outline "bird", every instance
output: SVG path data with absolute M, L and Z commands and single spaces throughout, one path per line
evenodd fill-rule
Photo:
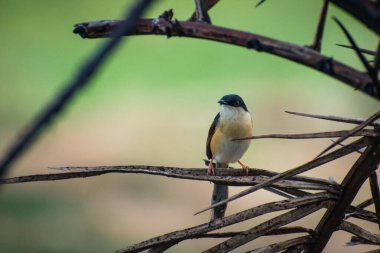
M 209 160 L 207 174 L 216 175 L 216 168 L 228 168 L 230 163 L 239 163 L 240 166 L 248 171 L 249 166 L 243 164 L 240 160 L 247 150 L 250 144 L 250 140 L 235 140 L 233 139 L 248 137 L 252 136 L 253 128 L 253 124 L 251 115 L 248 110 L 246 105 L 241 97 L 235 94 L 230 94 L 222 97 L 218 102 L 220 105 L 220 111 L 215 117 L 209 129 L 206 145 L 206 153 Z M 213 193 L 211 201 L 211 205 L 228 198 L 228 185 L 214 184 Z M 228 204 L 223 204 L 211 210 L 211 220 L 223 218 Z M 215 161 L 215 167 L 213 161 Z

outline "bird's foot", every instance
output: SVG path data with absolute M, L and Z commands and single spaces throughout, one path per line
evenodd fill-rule
M 208 166 L 207 175 L 216 175 L 215 168 L 213 164 L 213 162 L 211 159 Z
M 246 165 L 239 161 L 238 160 L 239 165 L 243 168 L 241 169 L 245 169 L 247 175 L 248 175 L 250 167 Z

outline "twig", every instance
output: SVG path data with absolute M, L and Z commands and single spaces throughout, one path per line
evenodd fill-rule
M 134 28 L 137 20 L 152 1 L 153 0 L 140 0 L 133 6 L 131 10 L 128 10 L 123 21 L 120 22 L 120 27 L 111 34 L 113 38 L 105 43 L 84 65 L 75 76 L 73 80 L 67 84 L 63 90 L 48 104 L 32 122 L 28 128 L 24 129 L 22 137 L 14 142 L 0 161 L 0 179 L 4 174 L 9 167 L 19 156 L 37 137 L 37 135 L 41 133 L 42 129 L 52 122 L 53 117 L 60 113 L 76 94 L 84 87 L 89 84 L 89 82 L 93 76 L 120 42 L 123 34 L 130 33 Z
M 353 236 L 350 239 L 350 241 L 346 243 L 346 246 L 354 246 L 362 244 L 371 245 L 379 245 L 377 244 L 372 242 L 362 238 L 363 237 Z
M 375 54 L 374 64 L 374 68 L 376 73 L 379 74 L 380 68 L 380 41 L 378 44 L 377 50 Z
M 322 203 L 306 205 L 307 206 L 300 207 L 294 210 L 278 216 L 260 224 L 252 228 L 221 243 L 203 252 L 205 253 L 224 252 L 229 252 L 261 236 L 267 232 L 287 224 L 298 220 L 326 206 L 326 202 L 322 202 Z
M 207 0 L 195 0 L 196 9 L 195 13 L 196 12 L 197 21 L 204 22 L 210 24 L 211 24 L 211 20 L 208 14 L 207 7 L 205 7 Z
M 374 56 L 376 55 L 376 51 L 366 49 L 360 48 L 359 47 L 359 51 L 366 54 Z M 338 46 L 351 49 L 355 49 L 352 46 L 348 45 L 340 44 L 335 44 Z
M 374 169 L 370 175 L 369 180 L 372 195 L 374 202 L 375 208 L 379 229 L 380 232 L 380 199 L 379 186 L 377 176 L 377 174 L 375 170 Z
M 261 205 L 220 219 L 215 220 L 193 227 L 159 236 L 137 244 L 118 250 L 117 253 L 139 252 L 161 244 L 179 240 L 184 240 L 198 234 L 202 234 L 235 224 L 246 220 L 254 218 L 267 213 L 290 209 L 314 203 L 318 203 L 332 198 L 332 194 L 318 193 L 303 197 L 274 202 Z
M 362 129 L 369 125 L 371 123 L 375 121 L 380 118 L 380 111 L 378 111 L 367 119 L 351 130 L 344 135 L 342 136 L 335 142 L 330 145 L 320 153 L 317 157 L 318 157 L 330 150 L 351 136 L 352 136 Z
M 309 133 L 301 134 L 274 134 L 260 135 L 248 137 L 233 139 L 234 141 L 252 139 L 276 138 L 283 139 L 305 139 L 322 138 L 326 138 L 341 137 L 346 135 L 351 131 L 332 131 L 330 132 Z M 353 136 L 371 136 L 373 137 L 380 136 L 380 133 L 377 132 L 373 130 L 363 130 L 356 132 Z
M 339 26 L 343 31 L 350 43 L 354 50 L 357 54 L 360 60 L 364 66 L 372 80 L 373 84 L 373 91 L 375 95 L 379 96 L 380 94 L 380 86 L 376 71 L 375 70 L 368 62 L 364 55 L 362 53 L 351 35 L 343 24 L 335 17 L 333 17 L 334 20 Z
M 377 217 L 375 213 L 367 210 L 362 209 L 352 206 L 350 206 L 345 212 L 344 216 L 344 220 L 348 220 L 347 219 L 352 217 L 355 218 L 360 219 L 374 223 L 377 223 Z
M 300 237 L 287 240 L 282 242 L 276 243 L 257 249 L 250 251 L 246 252 L 249 253 L 269 253 L 282 251 L 292 247 L 300 245 L 307 244 L 310 242 L 310 236 L 302 236 L 304 237 Z
M 367 75 L 356 70 L 355 69 L 321 54 L 312 49 L 294 44 L 273 39 L 259 35 L 216 26 L 198 22 L 177 22 L 173 23 L 163 19 L 155 20 L 154 24 L 151 19 L 141 19 L 137 24 L 133 32 L 125 35 L 147 35 L 152 34 L 199 38 L 231 44 L 247 48 L 251 48 L 261 52 L 265 52 L 282 57 L 320 71 L 329 76 L 337 79 L 379 100 L 380 98 L 367 91 L 367 87 L 371 82 L 371 78 Z M 112 30 L 119 25 L 119 21 L 96 21 L 76 24 L 74 32 L 85 38 L 102 38 L 109 37 Z
M 365 209 L 367 207 L 373 204 L 374 203 L 372 198 L 368 199 L 364 201 L 357 205 L 357 208 Z
M 345 123 L 360 124 L 367 120 L 363 119 L 357 119 L 345 117 L 329 115 L 323 115 L 311 114 L 296 112 L 288 111 L 284 111 L 287 113 L 299 116 L 309 117 L 312 118 L 328 120 L 333 121 L 341 122 Z M 367 126 L 372 126 L 374 127 L 380 124 L 379 124 L 372 122 Z
M 264 182 L 256 185 L 245 190 L 226 199 L 208 207 L 196 213 L 197 214 L 204 212 L 219 205 L 235 200 L 244 196 L 260 189 L 268 186 L 282 179 L 287 178 L 291 176 L 305 172 L 311 169 L 331 161 L 348 154 L 365 146 L 367 141 L 363 138 L 348 145 L 325 156 L 318 158 L 307 163 L 303 165 L 287 171 L 274 176 L 270 178 Z
M 325 24 L 328 9 L 329 1 L 330 0 L 324 0 L 320 15 L 320 16 L 316 32 L 314 39 L 314 41 L 311 46 L 313 49 L 318 51 L 319 53 L 321 50 L 321 46 L 323 35 Z
M 380 138 L 376 138 L 370 141 L 370 143 L 364 152 L 355 163 L 345 177 L 342 183 L 344 190 L 339 200 L 333 206 L 328 209 L 319 223 L 315 231 L 320 235 L 315 238 L 315 243 L 308 249 L 312 253 L 322 252 L 322 251 L 330 238 L 332 234 L 344 217 L 345 212 L 356 195 L 362 185 L 369 176 L 373 169 L 380 161 Z
M 351 233 L 357 236 L 369 241 L 378 245 L 380 245 L 380 236 L 367 231 L 360 227 L 354 224 L 347 221 L 343 221 L 338 227 L 338 229 L 343 230 L 347 232 Z

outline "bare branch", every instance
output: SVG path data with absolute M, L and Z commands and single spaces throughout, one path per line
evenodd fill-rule
M 320 203 L 333 197 L 333 195 L 324 193 L 319 193 L 303 197 L 274 202 L 261 205 L 220 219 L 215 220 L 193 227 L 159 236 L 137 244 L 132 246 L 127 247 L 117 251 L 118 253 L 135 252 L 139 252 L 154 247 L 154 246 L 174 241 L 185 240 L 195 235 L 202 234 L 235 224 L 243 221 L 257 217 L 264 214 L 298 207 L 315 203 Z
M 176 178 L 203 181 L 210 181 L 215 183 L 232 185 L 233 186 L 249 186 L 258 184 L 267 180 L 269 175 L 274 175 L 278 173 L 268 171 L 253 169 L 249 169 L 247 176 L 246 171 L 241 171 L 234 169 L 218 169 L 218 176 L 207 175 L 207 169 L 190 169 L 173 167 L 153 166 L 130 165 L 128 166 L 111 166 L 89 167 L 67 167 L 57 168 L 60 170 L 66 170 L 71 171 L 65 173 L 45 174 L 25 176 L 4 179 L 0 179 L 0 184 L 9 184 L 30 182 L 43 181 L 50 181 L 68 179 L 89 177 L 112 173 L 132 173 L 141 174 L 158 175 Z M 324 190 L 333 193 L 338 193 L 339 189 L 339 185 L 330 182 L 326 180 L 299 176 L 295 176 L 292 180 L 283 180 L 276 183 L 271 187 L 278 187 L 280 191 L 284 188 L 291 189 L 320 190 Z
M 338 228 L 339 230 L 343 230 L 347 232 L 351 233 L 355 235 L 371 242 L 375 244 L 380 245 L 380 236 L 376 234 L 370 233 L 372 232 L 367 231 L 360 227 L 354 224 L 347 221 L 345 221 L 341 223 Z
M 352 136 L 362 129 L 369 125 L 371 123 L 375 121 L 380 118 L 380 111 L 378 111 L 366 120 L 357 126 L 341 137 L 335 142 L 330 145 L 320 153 L 317 157 L 318 157 L 330 150 L 351 136 Z
M 368 199 L 357 205 L 357 208 L 359 208 L 363 209 L 373 204 L 374 203 L 372 198 L 370 199 Z
M 344 220 L 346 220 L 352 217 L 353 218 L 355 218 L 367 221 L 374 223 L 377 223 L 377 217 L 375 213 L 367 210 L 362 209 L 352 206 L 350 206 L 345 212 L 344 216 Z
M 89 81 L 120 42 L 123 34 L 130 33 L 133 29 L 137 20 L 152 1 L 153 0 L 139 0 L 125 15 L 124 21 L 120 21 L 119 28 L 111 33 L 112 38 L 111 40 L 105 42 L 104 44 L 84 65 L 75 76 L 73 80 L 67 84 L 63 90 L 49 103 L 31 123 L 29 127 L 24 130 L 21 138 L 16 140 L 9 148 L 4 157 L 0 161 L 0 178 L 3 176 L 8 168 L 17 157 L 34 141 L 41 132 L 43 128 L 50 124 L 55 116 L 60 113 L 76 94 L 84 87 L 89 84 Z
M 260 224 L 244 232 L 229 239 L 211 248 L 203 253 L 222 252 L 229 252 L 261 236 L 270 230 L 275 229 L 287 224 L 298 220 L 326 206 L 326 201 L 318 204 L 312 204 L 300 207 L 294 210 L 278 216 Z
M 282 242 L 276 243 L 257 249 L 250 251 L 246 252 L 249 253 L 269 253 L 282 251 L 292 247 L 309 243 L 311 239 L 310 236 L 302 236 L 304 237 L 300 237 L 287 240 Z
M 379 229 L 380 231 L 380 199 L 379 186 L 376 172 L 374 169 L 370 175 L 369 180 L 371 191 L 375 206 L 376 213 Z
M 126 35 L 146 35 L 153 34 L 186 37 L 199 38 L 231 44 L 247 48 L 251 48 L 261 52 L 265 52 L 282 57 L 301 64 L 307 66 L 339 80 L 369 95 L 378 99 L 380 98 L 369 92 L 368 87 L 371 82 L 371 78 L 367 75 L 360 72 L 352 68 L 329 57 L 324 56 L 312 49 L 290 43 L 277 40 L 251 33 L 234 30 L 198 22 L 175 22 L 173 23 L 163 19 L 154 20 L 150 19 L 141 19 L 137 24 L 134 31 Z M 119 25 L 119 21 L 96 21 L 76 24 L 74 32 L 79 34 L 85 38 L 102 38 L 109 37 L 112 30 Z
M 311 114 L 296 112 L 288 111 L 284 111 L 287 113 L 299 116 L 309 117 L 312 118 L 328 120 L 346 123 L 359 124 L 360 124 L 366 121 L 365 119 L 358 119 L 345 117 L 329 115 L 323 115 Z M 380 125 L 380 124 L 379 124 L 372 122 L 367 125 L 375 127 Z
M 244 196 L 260 189 L 268 186 L 278 181 L 307 171 L 311 169 L 331 161 L 348 154 L 365 146 L 367 141 L 363 138 L 348 145 L 325 156 L 318 158 L 307 163 L 303 165 L 287 171 L 276 175 L 270 178 L 264 182 L 256 185 L 245 190 L 228 198 L 200 211 L 195 214 L 198 214 L 204 212 L 219 205 L 235 200 Z
M 249 137 L 248 137 L 233 139 L 234 141 L 252 139 L 276 138 L 285 139 L 307 139 L 322 138 L 326 138 L 341 137 L 346 135 L 350 133 L 350 131 L 331 131 L 329 132 L 310 133 L 300 134 L 274 134 L 260 135 Z M 380 133 L 377 132 L 373 130 L 361 130 L 352 135 L 353 136 L 371 136 L 373 137 L 380 136 Z
M 216 5 L 219 1 L 220 0 L 203 0 L 205 10 L 207 11 L 209 10 Z M 195 11 L 192 15 L 190 19 L 190 21 L 197 21 L 197 12 Z M 211 23 L 211 22 L 212 21 L 208 22 Z

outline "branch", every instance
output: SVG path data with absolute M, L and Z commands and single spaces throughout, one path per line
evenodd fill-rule
M 133 29 L 137 20 L 152 1 L 153 0 L 140 0 L 134 5 L 130 11 L 128 10 L 125 16 L 124 21 L 120 21 L 118 30 L 112 31 L 112 39 L 104 43 L 104 44 L 90 59 L 86 61 L 84 65 L 75 76 L 73 80 L 67 84 L 63 90 L 49 103 L 31 123 L 29 127 L 24 130 L 21 138 L 16 140 L 9 148 L 4 157 L 0 161 L 0 178 L 3 176 L 8 168 L 17 157 L 34 141 L 41 132 L 43 128 L 47 126 L 57 114 L 59 114 L 71 100 L 82 88 L 86 86 L 97 71 L 120 42 L 123 34 L 130 33 Z
M 307 233 L 311 236 L 313 234 L 313 230 L 302 227 L 284 227 L 273 230 L 263 235 L 265 236 L 282 235 L 287 235 L 297 233 Z M 213 233 L 208 233 L 190 236 L 188 239 L 212 238 L 226 238 L 235 236 L 242 233 L 242 231 L 238 231 L 240 232 L 235 232 Z M 177 241 L 173 241 L 155 246 L 150 249 L 149 252 L 162 252 L 177 244 L 181 242 L 183 240 L 175 240 Z
M 352 136 L 357 133 L 364 128 L 375 121 L 380 118 L 380 111 L 378 111 L 367 119 L 351 130 L 349 131 L 344 135 L 340 137 L 340 138 L 330 145 L 320 153 L 317 157 L 318 157 L 330 150 L 341 143 L 345 140 L 351 136 Z
M 249 253 L 258 253 L 277 252 L 282 251 L 295 246 L 311 243 L 310 242 L 311 239 L 310 236 L 302 236 L 304 237 L 300 237 L 287 240 L 282 242 L 276 243 L 257 249 L 250 251 L 246 252 Z
M 312 118 L 328 120 L 333 121 L 341 122 L 345 123 L 360 124 L 366 121 L 365 119 L 358 119 L 345 117 L 329 115 L 323 115 L 311 114 L 296 112 L 288 111 L 284 111 L 287 113 L 299 116 L 309 117 Z M 375 127 L 380 126 L 380 124 L 379 124 L 372 122 L 367 125 Z
M 380 161 L 380 138 L 375 138 L 369 145 L 364 152 L 355 163 L 345 177 L 342 183 L 344 190 L 339 200 L 332 207 L 328 209 L 319 223 L 316 229 L 318 235 L 315 242 L 309 249 L 311 253 L 323 252 L 322 251 L 329 240 L 332 234 L 344 218 L 345 212 L 356 195 L 362 185 L 369 176 Z
M 371 198 L 369 199 L 368 199 L 364 201 L 357 205 L 357 207 L 363 209 L 373 204 L 374 203 L 372 198 Z
M 229 252 L 259 237 L 273 229 L 275 229 L 287 224 L 298 220 L 326 206 L 326 202 L 316 204 L 312 204 L 304 206 L 275 217 L 252 228 L 241 234 L 235 236 L 211 248 L 203 253 L 224 252 Z
M 375 207 L 376 214 L 377 218 L 377 222 L 380 230 L 380 199 L 379 186 L 376 172 L 374 169 L 370 175 L 369 180 L 372 195 Z
M 48 174 L 33 175 L 10 178 L 0 179 L 0 184 L 9 184 L 42 181 L 50 181 L 89 177 L 112 173 L 127 173 L 144 174 L 157 175 L 175 178 L 203 181 L 209 181 L 220 184 L 225 184 L 235 186 L 252 186 L 263 182 L 267 180 L 269 175 L 276 175 L 277 173 L 263 170 L 253 169 L 248 169 L 248 176 L 245 171 L 233 169 L 218 169 L 218 176 L 207 175 L 207 169 L 191 169 L 172 167 L 154 166 L 130 165 L 128 166 L 111 166 L 89 167 L 67 167 L 57 168 L 60 170 L 68 170 L 72 172 Z M 296 176 L 289 180 L 283 180 L 274 184 L 273 187 L 292 189 L 323 190 L 338 194 L 339 189 L 339 185 L 329 182 L 327 180 Z
M 351 233 L 366 240 L 371 242 L 377 245 L 380 245 L 380 236 L 367 231 L 360 227 L 352 223 L 345 221 L 341 223 L 338 228 L 339 230 L 343 230 L 347 232 Z
M 159 236 L 137 244 L 118 250 L 117 253 L 139 252 L 153 247 L 157 245 L 168 243 L 175 241 L 182 241 L 190 238 L 198 234 L 202 234 L 235 224 L 240 222 L 260 216 L 268 213 L 290 209 L 315 203 L 319 203 L 333 198 L 333 195 L 325 193 L 320 193 L 316 194 L 312 194 L 308 196 L 264 204 L 220 219 L 215 220 L 193 227 Z
M 306 139 L 321 138 L 325 138 L 340 137 L 345 136 L 351 132 L 349 131 L 333 131 L 329 132 L 308 133 L 302 134 L 274 134 L 260 135 L 249 137 L 248 137 L 233 139 L 234 141 L 237 140 L 258 139 L 270 138 L 291 139 Z M 352 137 L 355 136 L 368 136 L 375 137 L 380 136 L 380 133 L 377 132 L 373 130 L 360 130 L 352 135 Z
M 228 202 L 235 200 L 244 196 L 260 189 L 268 186 L 278 181 L 307 171 L 314 168 L 348 154 L 353 152 L 365 146 L 367 141 L 363 138 L 353 143 L 335 151 L 325 156 L 318 158 L 307 163 L 301 166 L 295 168 L 276 175 L 270 178 L 264 182 L 256 185 L 247 189 L 224 200 L 210 206 L 196 213 L 198 214 Z
M 367 75 L 360 72 L 352 68 L 329 57 L 324 56 L 312 49 L 254 34 L 216 26 L 204 23 L 196 22 L 172 22 L 162 19 L 157 19 L 152 23 L 153 19 L 141 19 L 137 24 L 134 31 L 127 35 L 149 35 L 153 34 L 162 35 L 186 37 L 198 38 L 221 42 L 254 49 L 260 52 L 265 52 L 282 57 L 319 71 L 329 76 L 337 79 L 375 98 L 380 99 L 370 92 L 367 86 L 371 84 L 371 78 Z M 119 25 L 119 21 L 96 21 L 92 22 L 80 23 L 75 25 L 74 33 L 78 33 L 84 38 L 102 38 L 109 37 L 112 30 Z

